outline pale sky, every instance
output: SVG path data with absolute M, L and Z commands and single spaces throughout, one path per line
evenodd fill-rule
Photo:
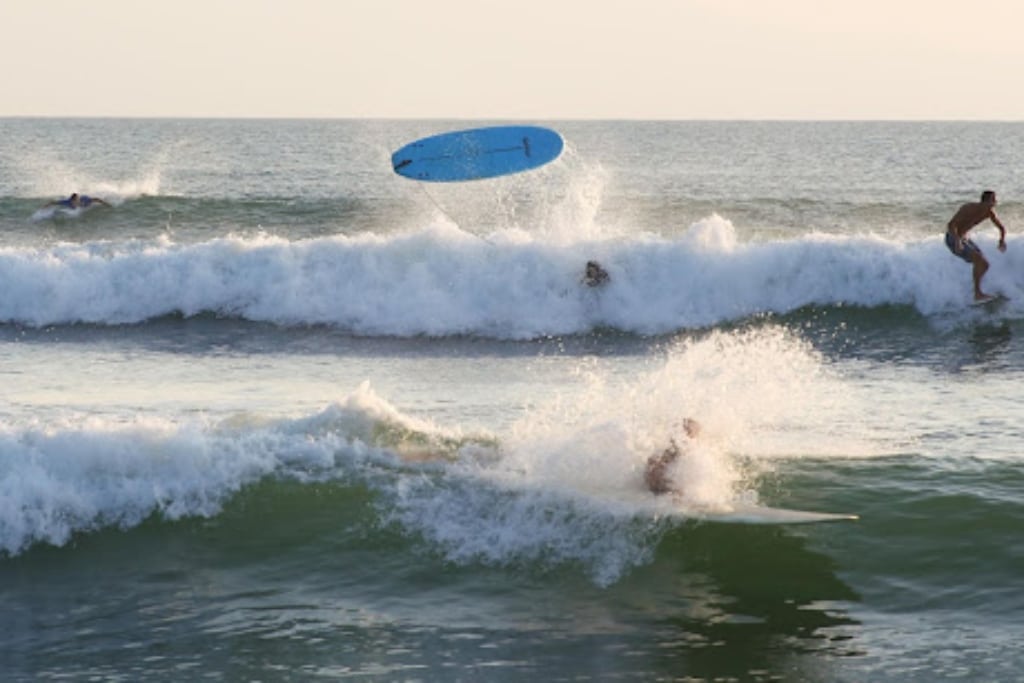
M 975 119 L 1024 120 L 1024 0 L 524 0 L 1 0 L 0 5 L 0 116 L 67 116 L 535 119 Z

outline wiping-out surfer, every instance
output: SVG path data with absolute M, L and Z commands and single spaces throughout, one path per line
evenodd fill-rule
M 986 220 L 990 220 L 1000 229 L 1000 239 L 998 245 L 1000 252 L 1006 252 L 1006 230 L 996 215 L 994 209 L 997 202 L 995 192 L 988 189 L 981 194 L 980 202 L 971 202 L 962 205 L 948 223 L 945 242 L 952 253 L 973 266 L 974 297 L 977 302 L 993 298 L 981 290 L 981 279 L 989 268 L 989 263 L 979 248 L 967 235 L 971 229 Z
M 647 461 L 644 474 L 644 481 L 650 491 L 657 495 L 668 493 L 680 493 L 682 489 L 680 485 L 672 479 L 671 466 L 686 452 L 690 442 L 698 437 L 701 431 L 701 426 L 699 422 L 691 418 L 685 418 L 682 422 L 682 429 L 685 438 L 682 445 L 674 438 L 670 439 L 669 445 L 662 452 L 651 456 Z

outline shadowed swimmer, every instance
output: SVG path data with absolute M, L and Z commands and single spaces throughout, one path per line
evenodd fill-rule
M 990 220 L 1000 229 L 1000 239 L 997 247 L 1001 253 L 1006 251 L 1006 230 L 994 212 L 994 208 L 997 202 L 995 192 L 987 190 L 982 193 L 980 201 L 963 204 L 948 223 L 945 242 L 952 253 L 973 266 L 974 297 L 977 302 L 993 298 L 981 290 L 981 279 L 989 268 L 989 263 L 977 245 L 966 237 L 970 230 L 985 220 Z
M 587 285 L 593 287 L 602 285 L 609 281 L 610 277 L 609 273 L 596 261 L 591 260 L 587 262 L 582 282 Z
M 686 417 L 683 421 L 683 430 L 686 438 L 681 447 L 675 438 L 670 439 L 669 446 L 659 454 L 652 455 L 647 461 L 644 475 L 644 479 L 648 489 L 656 495 L 668 493 L 682 493 L 681 488 L 678 483 L 673 481 L 668 471 L 671 466 L 685 453 L 690 442 L 698 438 L 701 432 L 700 422 Z

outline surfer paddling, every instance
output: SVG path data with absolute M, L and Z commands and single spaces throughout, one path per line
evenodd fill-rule
M 979 248 L 967 235 L 974 227 L 986 220 L 990 220 L 1000 229 L 1000 239 L 997 247 L 1001 253 L 1006 251 L 1006 230 L 996 215 L 994 209 L 997 202 L 995 192 L 987 189 L 982 194 L 979 202 L 971 202 L 962 205 L 948 223 L 945 242 L 952 254 L 973 265 L 974 297 L 976 301 L 984 301 L 993 297 L 983 292 L 980 285 L 983 276 L 989 268 L 989 263 Z
M 45 204 L 43 208 L 54 206 L 66 208 L 70 209 L 87 208 L 95 204 L 111 207 L 109 203 L 101 199 L 75 193 L 72 193 L 68 198 L 54 201 Z
M 669 446 L 660 453 L 651 456 L 647 461 L 644 476 L 644 480 L 649 490 L 656 495 L 668 493 L 680 493 L 681 489 L 672 479 L 669 469 L 685 452 L 687 443 L 698 437 L 701 431 L 701 424 L 692 418 L 685 418 L 682 423 L 683 431 L 686 438 L 682 448 L 675 438 L 670 439 Z

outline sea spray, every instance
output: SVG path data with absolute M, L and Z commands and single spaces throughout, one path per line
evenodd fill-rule
M 759 478 L 771 470 L 771 461 L 749 457 L 747 450 L 771 433 L 812 412 L 829 380 L 822 380 L 822 359 L 806 343 L 780 327 L 730 333 L 719 332 L 669 345 L 663 362 L 642 376 L 628 379 L 608 377 L 593 358 L 581 363 L 582 386 L 538 402 L 501 438 L 497 458 L 484 462 L 464 458 L 450 464 L 443 477 L 401 476 L 385 492 L 387 519 L 416 534 L 453 562 L 551 567 L 566 563 L 579 564 L 601 586 L 616 580 L 631 568 L 649 561 L 661 535 L 685 518 L 757 503 Z M 664 449 L 672 438 L 682 441 L 681 418 L 698 419 L 704 427 L 699 437 L 686 445 L 686 453 L 673 472 L 680 493 L 657 498 L 643 486 L 643 469 L 648 458 Z

